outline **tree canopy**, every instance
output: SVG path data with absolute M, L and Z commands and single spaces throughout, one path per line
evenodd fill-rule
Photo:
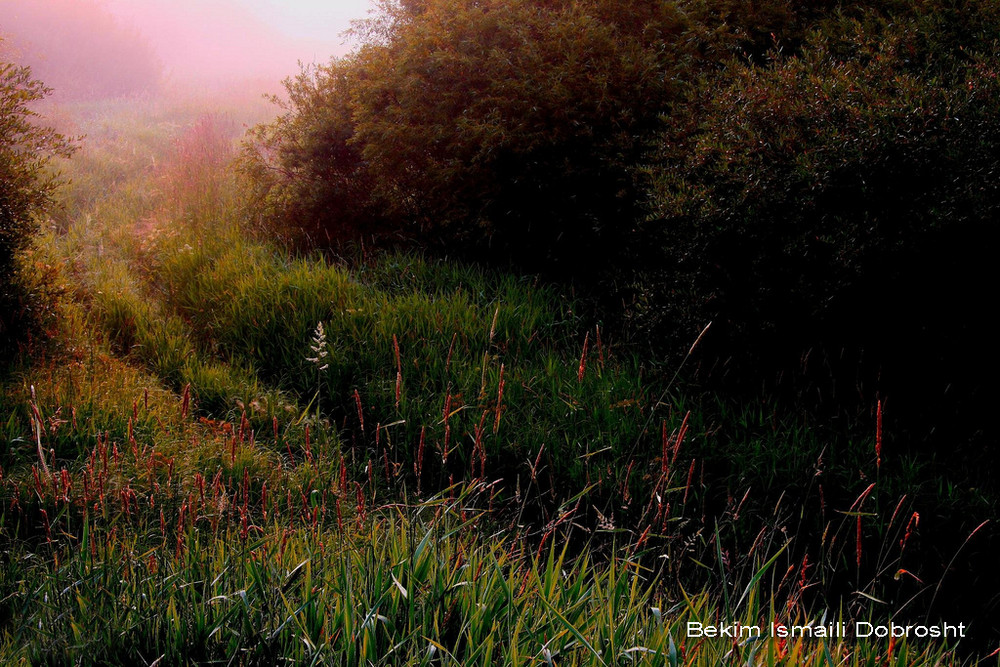
M 580 253 L 590 261 L 607 254 L 607 245 L 626 236 L 636 217 L 637 196 L 630 171 L 661 111 L 678 93 L 677 73 L 695 55 L 680 37 L 688 21 L 671 3 L 635 2 L 626 12 L 610 1 L 540 2 L 533 0 L 434 0 L 425 2 L 383 3 L 380 14 L 355 28 L 362 44 L 353 55 L 307 72 L 289 82 L 289 112 L 261 133 L 248 161 L 267 204 L 263 209 L 286 225 L 340 238 L 353 232 L 381 230 L 474 248 L 483 246 L 537 261 L 580 264 Z

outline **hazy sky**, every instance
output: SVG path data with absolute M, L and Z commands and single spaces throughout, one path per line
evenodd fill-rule
M 350 25 L 351 20 L 365 17 L 370 6 L 369 0 L 106 0 L 107 7 L 125 23 L 133 25 L 147 37 L 175 78 L 197 78 L 201 79 L 257 77 L 264 78 L 283 77 L 297 72 L 296 62 L 326 62 L 331 56 L 346 53 L 349 49 L 341 35 Z
M 328 39 L 346 29 L 351 20 L 364 17 L 369 7 L 369 0 L 244 0 L 242 4 L 286 34 L 293 37 L 319 40 Z

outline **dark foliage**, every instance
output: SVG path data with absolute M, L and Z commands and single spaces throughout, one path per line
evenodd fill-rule
M 253 175 L 264 213 L 281 228 L 340 240 L 366 234 L 396 234 L 501 259 L 514 259 L 538 267 L 556 264 L 560 273 L 588 273 L 595 263 L 605 264 L 633 231 L 640 199 L 629 169 L 643 149 L 642 137 L 658 124 L 658 116 L 680 84 L 673 74 L 698 54 L 680 37 L 688 20 L 670 3 L 641 2 L 623 12 L 617 4 L 596 0 L 579 3 L 566 2 L 437 0 L 423 3 L 383 4 L 381 15 L 357 27 L 364 45 L 353 55 L 289 81 L 289 112 L 273 125 L 262 129 L 247 155 L 246 166 Z
M 990 248 L 1000 200 L 998 186 L 1000 127 L 994 112 L 1000 93 L 996 47 L 1000 19 L 992 2 L 967 2 L 833 12 L 816 23 L 793 55 L 781 54 L 779 39 L 770 63 L 734 60 L 706 80 L 684 115 L 671 117 L 659 143 L 659 159 L 649 169 L 654 214 L 649 224 L 663 266 L 646 274 L 643 288 L 669 297 L 653 297 L 646 323 L 655 329 L 673 328 L 687 337 L 713 319 L 714 350 L 735 358 L 729 369 L 731 379 L 761 378 L 747 369 L 796 370 L 809 383 L 823 377 L 832 399 L 842 405 L 860 394 L 870 404 L 878 393 L 893 399 L 916 433 L 932 431 L 931 414 L 978 429 L 957 414 L 978 410 L 985 386 L 979 369 L 995 367 L 996 356 L 985 337 Z
M 0 346 L 7 352 L 12 337 L 18 333 L 32 307 L 25 298 L 23 277 L 19 261 L 37 228 L 37 217 L 49 204 L 55 181 L 45 170 L 49 157 L 55 153 L 68 154 L 69 146 L 65 139 L 51 130 L 34 125 L 30 104 L 44 97 L 48 90 L 33 77 L 29 69 L 0 61 Z
M 287 114 L 259 131 L 243 157 L 255 195 L 251 211 L 264 226 L 290 237 L 328 243 L 377 237 L 410 239 L 472 257 L 509 261 L 591 286 L 638 340 L 656 341 L 657 353 L 680 356 L 708 321 L 715 323 L 701 346 L 704 378 L 756 389 L 775 377 L 792 378 L 792 392 L 819 396 L 837 411 L 855 400 L 865 410 L 881 395 L 917 434 L 934 429 L 924 418 L 942 407 L 956 425 L 984 392 L 975 370 L 996 361 L 984 336 L 989 249 L 998 202 L 997 41 L 1000 19 L 995 1 L 980 0 L 841 4 L 829 2 L 643 2 L 627 7 L 601 0 L 582 2 L 429 0 L 383 3 L 377 17 L 357 27 L 361 45 L 353 55 L 290 80 Z
M 243 159 L 255 190 L 254 215 L 280 233 L 326 242 L 375 236 L 416 239 L 455 254 L 518 263 L 585 286 L 602 304 L 594 309 L 674 369 L 706 322 L 714 322 L 685 369 L 712 388 L 809 411 L 814 424 L 867 423 L 878 399 L 885 407 L 888 450 L 933 468 L 963 500 L 940 508 L 935 524 L 969 534 L 968 498 L 996 498 L 994 428 L 987 419 L 998 356 L 988 334 L 1000 158 L 999 5 L 993 0 L 932 0 L 928 2 L 645 2 L 628 5 L 606 2 L 428 0 L 383 4 L 379 17 L 358 27 L 362 45 L 354 55 L 290 81 L 287 114 L 260 131 Z M 951 581 L 957 590 L 991 590 L 979 572 Z

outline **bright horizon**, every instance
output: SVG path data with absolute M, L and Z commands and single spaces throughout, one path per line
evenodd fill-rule
M 343 35 L 353 20 L 365 18 L 371 5 L 369 0 L 224 0 L 106 0 L 106 7 L 126 26 L 133 27 L 145 37 L 161 59 L 167 73 L 172 79 L 184 81 L 204 81 L 261 78 L 280 79 L 298 72 L 298 63 L 325 63 L 332 57 L 346 54 L 350 49 Z

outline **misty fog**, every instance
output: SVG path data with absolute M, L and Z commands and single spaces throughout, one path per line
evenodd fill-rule
M 325 62 L 350 50 L 343 34 L 352 19 L 365 17 L 367 0 L 333 3 L 303 1 L 282 3 L 265 0 L 106 0 L 1 0 L 0 5 L 0 55 L 9 60 L 31 66 L 36 76 L 53 89 L 53 100 L 96 99 L 160 91 L 166 86 L 208 90 L 254 87 L 263 92 L 277 92 L 282 79 L 298 72 L 299 63 Z

